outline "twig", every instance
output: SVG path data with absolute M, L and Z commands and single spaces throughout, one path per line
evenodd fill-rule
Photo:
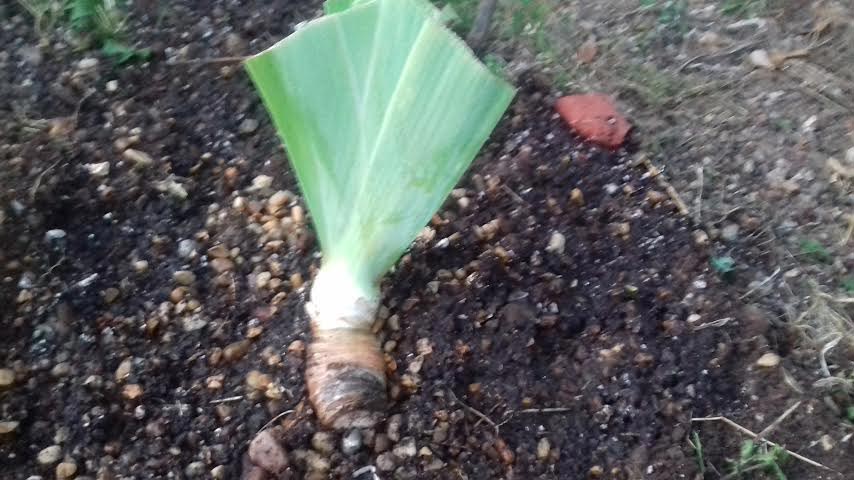
M 509 187 L 505 184 L 500 185 L 504 191 L 513 198 L 516 202 L 521 203 L 526 203 L 524 199 L 515 192 Z
M 294 412 L 296 410 L 290 409 L 282 412 L 277 415 L 268 422 L 263 426 L 256 432 L 256 435 L 261 432 L 263 431 L 275 422 L 281 418 L 286 415 Z
M 802 401 L 797 401 L 775 420 L 765 428 L 757 434 L 757 439 L 761 440 L 766 437 L 801 405 Z
M 699 187 L 699 191 L 696 203 L 695 221 L 699 224 L 702 224 L 702 200 L 704 188 L 704 169 L 702 165 L 697 168 L 697 172 Z
M 453 400 L 463 406 L 467 410 L 471 413 L 475 415 L 493 427 L 497 436 L 499 431 L 499 426 L 492 420 L 480 411 L 468 405 L 457 397 L 453 391 L 449 389 L 448 391 Z
M 705 58 L 713 58 L 729 56 L 740 52 L 748 48 L 750 48 L 758 44 L 758 41 L 754 41 L 741 44 L 736 46 L 731 49 L 724 52 L 708 54 L 699 54 L 685 62 L 676 70 L 677 74 L 681 72 L 691 64 L 700 59 Z
M 209 404 L 215 404 L 228 403 L 242 400 L 244 397 L 243 395 L 239 395 L 237 396 L 227 397 L 219 399 L 212 400 Z
M 751 295 L 755 291 L 763 287 L 780 273 L 781 269 L 779 266 L 772 274 L 765 279 L 759 284 L 749 290 L 739 297 L 739 300 L 742 300 Z
M 497 6 L 497 0 L 481 0 L 478 6 L 476 18 L 468 35 L 466 41 L 472 49 L 476 51 L 480 48 L 488 33 L 490 28 L 491 22 Z
M 796 459 L 815 467 L 834 472 L 836 471 L 824 465 L 785 448 L 776 443 L 763 438 L 759 438 L 759 435 L 729 419 L 722 416 L 717 416 L 715 417 L 708 417 L 692 418 L 690 422 L 722 422 L 739 431 L 744 434 L 749 436 L 755 440 L 759 440 L 771 446 L 779 448 Z
M 520 414 L 541 414 L 564 413 L 572 411 L 574 409 L 567 407 L 550 407 L 552 408 L 532 409 L 526 409 L 515 411 L 511 410 L 504 413 L 503 415 L 505 419 L 497 425 L 499 427 L 504 425 L 512 420 L 515 415 Z
M 230 57 L 220 57 L 196 59 L 184 60 L 175 60 L 164 62 L 168 65 L 196 65 L 240 63 L 252 57 L 248 56 L 232 56 Z
M 676 190 L 661 174 L 661 171 L 654 165 L 645 154 L 636 163 L 636 165 L 645 165 L 649 175 L 655 179 L 660 188 L 664 188 L 681 215 L 685 216 L 689 216 L 689 209 Z

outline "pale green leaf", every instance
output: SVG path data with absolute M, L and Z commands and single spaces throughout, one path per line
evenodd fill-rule
M 485 68 L 464 44 L 440 23 L 436 9 L 421 0 L 356 0 L 350 7 L 313 21 L 273 47 L 247 61 L 247 67 L 284 142 L 308 206 L 327 262 L 343 262 L 363 281 L 375 281 L 391 267 L 439 207 L 483 145 L 515 94 L 512 88 Z

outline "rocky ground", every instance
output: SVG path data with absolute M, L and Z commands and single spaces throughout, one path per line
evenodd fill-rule
M 318 13 L 319 2 L 135 2 L 129 19 L 134 43 L 152 49 L 150 61 L 116 68 L 92 50 L 76 50 L 69 31 L 39 32 L 19 4 L 0 6 L 0 131 L 0 301 L 0 460 L 3 478 L 568 478 L 724 478 L 747 436 L 723 422 L 691 419 L 722 415 L 768 438 L 826 467 L 777 456 L 788 478 L 842 479 L 851 468 L 851 423 L 845 420 L 851 364 L 848 337 L 819 353 L 848 322 L 844 304 L 852 257 L 844 216 L 853 206 L 846 153 L 850 146 L 852 29 L 845 9 L 817 34 L 812 11 L 789 1 L 777 9 L 727 15 L 700 2 L 662 2 L 641 8 L 634 2 L 564 2 L 551 19 L 571 18 L 578 29 L 549 29 L 551 42 L 529 48 L 536 21 L 512 43 L 501 36 L 507 10 L 499 10 L 489 53 L 508 57 L 507 71 L 521 92 L 475 165 L 385 283 L 379 330 L 386 351 L 393 403 L 387 420 L 374 429 L 327 433 L 319 429 L 304 398 L 302 371 L 307 329 L 303 295 L 319 262 L 309 220 L 278 140 L 243 70 L 228 58 L 263 49 Z M 580 142 L 554 112 L 554 101 L 563 93 L 593 90 L 613 94 L 636 127 L 628 147 L 608 154 Z M 772 70 L 748 60 L 753 50 L 792 52 L 809 46 L 810 52 Z M 269 475 L 246 460 L 252 438 L 256 451 L 265 450 Z M 797 75 L 806 71 L 827 74 L 818 88 Z M 758 469 L 740 478 L 764 478 Z

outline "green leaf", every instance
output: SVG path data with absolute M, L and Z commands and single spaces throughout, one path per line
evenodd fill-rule
M 282 138 L 314 222 L 326 262 L 343 262 L 361 281 L 374 282 L 392 266 L 439 207 L 487 139 L 514 95 L 514 90 L 477 61 L 469 49 L 437 20 L 435 8 L 420 0 L 377 0 L 356 2 L 348 9 L 317 19 L 269 49 L 247 60 L 248 70 Z
M 122 65 L 138 61 L 145 61 L 149 59 L 152 53 L 147 49 L 136 49 L 116 40 L 106 39 L 101 48 L 102 53 L 113 61 L 116 65 Z
M 842 284 L 842 288 L 848 293 L 854 293 L 854 276 L 847 278 L 843 280 Z
M 815 262 L 820 263 L 825 263 L 827 264 L 832 263 L 833 258 L 829 251 L 821 244 L 813 240 L 806 240 L 801 243 L 801 253 Z

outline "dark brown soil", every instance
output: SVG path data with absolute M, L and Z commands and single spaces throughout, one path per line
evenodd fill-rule
M 281 412 L 297 410 L 275 419 L 291 458 L 291 478 L 350 478 L 359 467 L 376 464 L 378 478 L 588 478 L 701 478 L 689 439 L 692 417 L 725 414 L 759 432 L 793 399 L 778 370 L 758 371 L 753 362 L 771 345 L 784 353 L 790 340 L 773 329 L 762 311 L 745 307 L 708 265 L 715 247 L 697 243 L 693 225 L 677 215 L 667 195 L 627 151 L 608 154 L 583 146 L 552 112 L 553 99 L 534 71 L 521 75 L 519 96 L 483 153 L 424 235 L 387 278 L 381 336 L 389 355 L 392 403 L 389 421 L 362 433 L 364 447 L 354 454 L 343 454 L 336 434 L 331 453 L 317 453 L 311 439 L 317 428 L 304 398 L 299 340 L 309 340 L 303 307 L 305 288 L 294 273 L 309 281 L 319 262 L 309 229 L 294 227 L 277 243 L 263 206 L 275 190 L 297 190 L 279 142 L 241 67 L 193 60 L 259 51 L 317 13 L 317 2 L 242 2 L 143 2 L 134 13 L 134 39 L 156 51 L 151 63 L 114 69 L 104 60 L 87 69 L 79 63 L 86 56 L 53 37 L 41 50 L 29 19 L 13 3 L 0 33 L 0 131 L 0 274 L 0 368 L 15 370 L 16 384 L 0 392 L 0 421 L 20 422 L 14 432 L 0 437 L 0 478 L 54 477 L 54 465 L 39 465 L 35 457 L 44 447 L 59 445 L 66 460 L 76 464 L 78 478 L 211 478 L 240 478 L 247 442 Z M 723 471 L 742 439 L 734 431 L 710 423 L 699 430 L 712 446 L 707 457 Z M 820 400 L 806 396 L 802 410 L 811 414 L 789 419 L 814 431 L 830 430 L 839 420 Z M 281 398 L 269 399 L 245 384 L 253 369 L 268 374 L 282 389 Z M 830 454 L 819 449 L 807 455 L 843 472 L 845 445 Z M 138 136 L 131 148 L 150 155 L 152 165 L 136 165 L 117 143 Z M 795 463 L 788 478 L 845 478 Z M 206 250 L 225 245 L 233 264 L 218 273 Z M 193 284 L 176 294 L 175 271 L 193 271 Z M 253 179 L 262 174 L 273 177 L 272 187 L 252 190 Z M 810 376 L 793 358 L 785 365 L 796 379 Z M 221 361 L 222 351 L 249 346 L 243 357 Z M 97 177 L 85 165 L 109 162 L 109 174 Z M 565 236 L 565 251 L 548 247 L 555 231 Z M 385 438 L 400 453 L 378 459 Z M 738 327 L 706 325 L 724 318 L 739 318 Z M 265 271 L 272 275 L 268 287 L 257 286 Z M 143 393 L 135 400 L 127 385 L 138 385 Z M 584 202 L 569 200 L 577 187 Z M 418 453 L 404 452 L 412 441 Z

